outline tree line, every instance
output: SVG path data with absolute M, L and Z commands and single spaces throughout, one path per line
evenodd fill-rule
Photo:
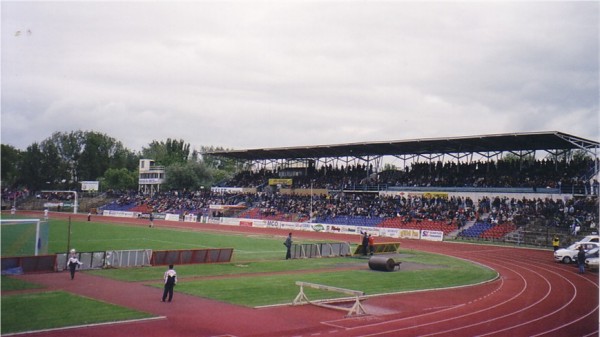
M 198 190 L 203 186 L 211 186 L 215 183 L 231 178 L 236 168 L 237 163 L 227 158 L 211 157 L 202 157 L 201 152 L 225 150 L 219 147 L 201 146 L 200 151 L 190 150 L 190 144 L 182 140 L 168 139 L 164 141 L 154 140 L 138 153 L 125 148 L 121 142 L 105 134 L 93 131 L 78 131 L 68 132 L 56 132 L 40 143 L 34 142 L 23 151 L 1 143 L 1 180 L 3 189 L 26 189 L 30 191 L 55 190 L 79 190 L 83 181 L 99 181 L 101 191 L 112 190 L 137 190 L 139 173 L 138 167 L 140 159 L 153 159 L 157 165 L 164 166 L 166 171 L 166 181 L 163 188 L 177 190 Z

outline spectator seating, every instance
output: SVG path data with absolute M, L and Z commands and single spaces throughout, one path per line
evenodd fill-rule
M 410 229 L 422 230 L 443 231 L 445 236 L 452 232 L 459 228 L 458 226 L 452 223 L 448 223 L 443 221 L 419 220 L 403 221 L 399 216 L 394 218 L 389 218 L 379 224 L 379 227 L 391 228 Z

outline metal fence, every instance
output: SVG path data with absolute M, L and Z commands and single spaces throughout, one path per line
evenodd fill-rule
M 292 259 L 305 258 L 330 257 L 341 256 L 348 256 L 352 255 L 351 251 L 350 244 L 346 242 L 339 242 L 335 243 L 322 243 L 300 244 L 293 244 L 290 249 Z

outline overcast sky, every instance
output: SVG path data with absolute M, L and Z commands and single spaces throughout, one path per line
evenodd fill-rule
M 559 131 L 594 140 L 599 140 L 599 2 L 504 2 L 310 1 L 79 2 L 2 2 L 1 142 L 23 150 L 33 143 L 43 141 L 55 132 L 96 131 L 114 138 L 136 152 L 155 140 L 182 139 L 194 149 L 211 145 L 234 149 L 247 149 L 524 132 Z

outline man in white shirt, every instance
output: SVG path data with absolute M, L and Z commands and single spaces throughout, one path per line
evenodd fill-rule
M 177 283 L 177 274 L 175 270 L 173 269 L 173 265 L 169 265 L 169 269 L 164 273 L 164 289 L 162 299 L 162 303 L 163 301 L 164 303 L 167 298 L 167 294 L 168 296 L 168 302 L 171 302 L 173 297 L 173 293 L 174 287 Z
M 71 280 L 73 280 L 74 279 L 75 273 L 76 268 L 82 265 L 82 262 L 79 261 L 76 253 L 75 249 L 71 249 L 70 254 L 69 261 L 68 259 L 67 266 L 70 270 Z

